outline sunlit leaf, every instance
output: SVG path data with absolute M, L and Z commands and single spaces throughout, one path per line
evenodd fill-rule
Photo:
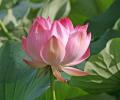
M 116 38 L 118 39 L 114 39 L 108 42 L 106 48 L 99 53 L 99 54 L 92 56 L 86 64 L 85 66 L 85 70 L 92 74 L 93 75 L 90 75 L 82 77 L 73 77 L 71 81 L 69 82 L 73 85 L 83 89 L 90 93 L 95 93 L 112 92 L 116 92 L 114 91 L 120 90 L 120 85 L 119 87 L 120 81 L 120 77 L 119 79 L 120 73 L 120 57 L 119 50 L 120 52 L 120 47 L 119 42 L 120 44 L 120 38 Z

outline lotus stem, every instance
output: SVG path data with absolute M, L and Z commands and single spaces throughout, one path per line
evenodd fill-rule
M 52 69 L 51 67 L 50 76 L 50 81 L 52 94 L 52 100 L 56 100 L 56 99 L 55 86 L 54 78 L 52 70 Z
M 14 40 L 20 41 L 20 39 L 16 37 L 11 35 L 8 31 L 3 22 L 0 20 L 0 25 L 2 28 L 6 37 L 11 40 L 13 39 Z

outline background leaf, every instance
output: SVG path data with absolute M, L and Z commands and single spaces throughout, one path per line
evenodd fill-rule
M 102 36 L 105 32 L 106 31 L 109 29 L 113 28 L 113 27 L 115 23 L 118 19 L 120 16 L 120 14 L 118 10 L 120 7 L 120 0 L 116 0 L 107 11 L 102 14 L 101 15 L 90 19 L 90 25 L 89 30 L 93 33 L 93 37 L 96 38 Z
M 25 57 L 25 55 L 21 49 L 21 47 L 20 43 L 12 41 L 7 41 L 6 44 L 1 47 L 0 52 L 0 99 L 3 100 L 34 100 L 36 97 L 41 95 L 49 86 L 49 74 L 47 68 L 45 71 L 44 69 L 38 70 L 33 69 L 26 65 L 23 61 L 23 57 Z
M 81 96 L 89 94 L 81 89 L 75 87 L 71 87 L 70 85 L 63 83 L 59 82 L 55 82 L 55 88 L 56 96 L 56 100 L 64 100 L 68 98 L 75 97 L 81 95 Z M 52 100 L 52 95 L 51 88 L 49 88 L 45 93 L 35 100 Z
M 70 99 L 67 100 L 116 100 L 115 97 L 111 96 L 107 94 L 101 94 L 97 95 L 91 95 L 78 97 Z
M 105 48 L 106 44 L 108 41 L 109 40 L 113 38 L 115 38 L 120 37 L 120 32 L 112 29 L 111 29 L 107 31 L 100 37 L 101 38 L 96 41 L 91 43 L 90 46 L 91 50 L 91 54 L 97 54 L 98 53 Z
M 82 89 L 87 91 L 89 93 L 97 93 L 110 92 L 110 93 L 120 90 L 120 85 L 119 87 L 120 81 L 120 77 L 119 79 L 120 71 L 120 55 L 118 51 L 120 51 L 120 47 L 119 42 L 120 44 L 120 38 L 116 38 L 118 39 L 114 39 L 108 42 L 106 48 L 99 53 L 99 54 L 92 56 L 89 60 L 85 65 L 85 70 L 94 75 L 90 75 L 82 77 L 73 77 L 71 81 L 70 80 L 70 84 L 78 87 Z
M 63 16 L 67 15 L 69 13 L 70 9 L 70 7 L 69 0 L 62 0 L 62 3 L 61 0 L 54 0 L 47 2 L 43 9 L 41 10 L 40 15 L 47 18 L 49 15 L 52 20 L 56 18 L 56 17 L 59 18 L 61 14 L 61 16 Z M 58 16 L 56 15 L 59 14 Z
M 70 0 L 71 2 L 71 11 L 69 15 L 70 19 L 71 18 L 75 25 L 80 23 L 84 23 L 85 22 L 92 17 L 100 14 L 103 12 L 112 4 L 113 0 L 105 0 L 107 1 L 101 0 L 90 0 L 86 2 L 85 0 Z

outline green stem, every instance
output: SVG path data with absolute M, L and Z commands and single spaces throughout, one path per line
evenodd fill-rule
M 1 20 L 0 19 L 0 24 L 4 32 L 8 39 L 12 39 L 12 37 L 9 33 L 7 29 Z
M 3 22 L 0 20 L 0 25 L 2 28 L 4 32 L 4 33 L 8 39 L 13 40 L 11 39 L 15 40 L 20 41 L 20 39 L 16 37 L 11 35 L 8 31 Z
M 52 70 L 52 69 L 51 67 L 50 76 L 50 80 L 51 88 L 52 96 L 52 100 L 56 100 L 55 87 L 54 78 Z

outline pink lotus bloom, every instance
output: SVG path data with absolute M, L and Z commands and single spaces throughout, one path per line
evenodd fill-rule
M 51 22 L 49 17 L 46 19 L 41 17 L 37 17 L 34 21 L 27 38 L 25 37 L 22 38 L 22 45 L 24 50 L 32 59 L 33 60 L 29 61 L 25 59 L 24 60 L 26 63 L 34 67 L 39 68 L 45 67 L 49 65 L 51 66 L 53 73 L 53 74 L 57 79 L 61 81 L 65 81 L 60 72 L 63 71 L 68 74 L 74 76 L 81 76 L 88 75 L 88 73 L 75 68 L 69 66 L 73 66 L 79 64 L 90 56 L 90 51 L 89 46 L 91 38 L 91 33 L 87 33 L 88 24 L 86 25 L 80 26 L 82 25 L 78 25 L 75 27 L 73 27 L 73 25 L 70 19 L 68 18 L 66 18 L 58 20 Z

